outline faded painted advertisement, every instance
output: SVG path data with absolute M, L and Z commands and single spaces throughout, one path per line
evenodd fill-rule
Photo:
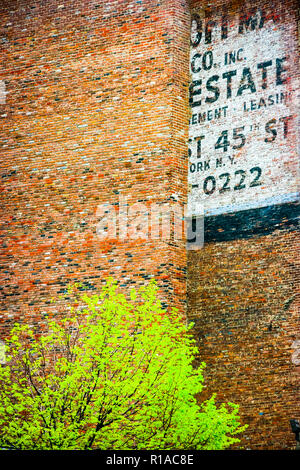
M 298 197 L 297 105 L 300 85 L 297 80 L 297 56 L 296 23 L 283 20 L 277 12 L 270 14 L 258 8 L 248 12 L 242 11 L 229 18 L 217 12 L 208 18 L 200 11 L 192 15 L 190 66 L 191 81 L 189 91 L 190 112 L 189 137 L 189 215 L 203 214 L 212 215 L 295 201 Z

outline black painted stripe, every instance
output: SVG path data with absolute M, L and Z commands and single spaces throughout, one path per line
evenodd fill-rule
M 254 236 L 261 236 L 270 234 L 276 230 L 285 230 L 294 231 L 299 229 L 300 203 L 296 202 L 270 206 L 213 216 L 206 216 L 204 220 L 204 243 L 227 241 L 238 239 L 252 238 Z M 188 219 L 187 225 L 191 228 L 192 219 Z

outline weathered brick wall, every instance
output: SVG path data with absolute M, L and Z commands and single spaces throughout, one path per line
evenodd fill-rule
M 188 315 L 195 323 L 195 329 L 199 342 L 201 359 L 207 363 L 206 378 L 206 396 L 216 391 L 219 399 L 239 403 L 244 422 L 250 424 L 240 444 L 246 449 L 287 449 L 295 447 L 295 437 L 290 428 L 289 419 L 300 418 L 299 303 L 299 233 L 298 228 L 299 207 L 295 193 L 299 181 L 297 143 L 297 95 L 299 91 L 297 57 L 295 50 L 297 27 L 295 2 L 215 2 L 209 7 L 203 2 L 195 0 L 191 4 L 192 15 L 198 14 L 202 21 L 202 41 L 198 47 L 192 47 L 191 64 L 194 79 L 202 80 L 201 93 L 191 96 L 190 143 L 190 170 L 190 183 L 199 185 L 190 188 L 192 213 L 203 203 L 205 214 L 204 249 L 188 251 Z M 289 115 L 291 126 L 286 136 L 277 133 L 275 141 L 265 141 L 265 122 Z M 232 141 L 232 128 L 245 135 L 245 146 L 241 137 L 237 149 L 216 147 L 209 152 L 209 144 L 214 143 L 224 129 L 229 129 L 228 138 Z M 259 29 L 259 16 L 251 34 L 251 23 L 248 23 L 248 32 L 238 33 L 240 17 L 247 21 L 259 9 L 266 15 L 266 24 Z M 221 61 L 211 70 L 195 73 L 203 65 L 199 56 L 194 59 L 196 51 L 203 54 L 209 50 Z M 291 100 L 273 107 L 271 98 L 268 109 L 260 99 L 286 91 L 291 94 Z M 271 67 L 283 60 L 288 60 L 284 82 L 271 79 Z M 249 189 L 248 170 L 259 165 L 263 184 Z M 244 109 L 237 92 L 243 67 L 251 71 L 255 89 L 247 81 L 241 82 L 241 94 L 246 105 Z M 208 36 L 205 42 L 205 26 L 210 21 L 219 21 L 223 15 L 227 29 L 224 34 L 222 50 L 221 27 L 217 30 L 214 24 L 207 28 Z M 214 74 L 211 86 L 218 86 L 220 95 L 214 103 L 206 102 L 205 97 L 216 98 L 215 90 L 205 88 L 206 79 Z M 269 62 L 268 81 L 263 87 L 263 78 L 256 65 L 263 61 Z M 230 91 L 220 85 L 222 74 L 232 70 Z M 242 41 L 240 60 L 228 65 L 229 53 L 236 51 Z M 244 177 L 243 185 L 233 188 L 235 169 Z M 216 116 L 212 110 L 226 105 L 227 115 Z M 192 139 L 202 134 L 200 155 Z M 195 125 L 199 111 L 207 113 L 200 126 Z M 219 173 L 223 179 L 227 179 L 227 186 L 219 191 Z M 193 106 L 193 102 L 202 99 L 201 107 Z M 201 188 L 207 192 L 198 199 Z M 213 166 L 218 157 L 222 164 Z M 197 43 L 195 28 L 192 40 Z M 191 92 L 199 90 L 199 82 Z M 260 39 L 265 37 L 266 49 Z M 248 90 L 242 89 L 245 83 L 249 85 Z M 236 167 L 228 160 L 236 160 Z M 208 40 L 212 30 L 212 42 Z
M 299 418 L 299 350 L 299 241 L 297 229 L 298 205 L 290 198 L 284 203 L 257 204 L 251 193 L 249 210 L 213 211 L 228 202 L 226 190 L 221 198 L 215 197 L 205 220 L 205 243 L 202 249 L 185 252 L 185 240 L 151 236 L 157 227 L 148 217 L 147 238 L 111 234 L 104 240 L 96 232 L 103 214 L 98 207 L 124 211 L 126 201 L 129 212 L 137 202 L 141 211 L 147 212 L 152 203 L 185 205 L 187 198 L 188 153 L 187 149 L 189 121 L 192 129 L 196 108 L 188 110 L 190 14 L 213 15 L 207 3 L 196 0 L 121 0 L 43 1 L 7 0 L 0 3 L 1 27 L 1 79 L 5 84 L 5 100 L 0 96 L 1 140 L 1 239 L 1 317 L 0 338 L 4 339 L 14 321 L 33 322 L 42 328 L 54 307 L 48 300 L 64 290 L 69 282 L 81 281 L 94 291 L 109 274 L 119 278 L 123 288 L 156 276 L 165 302 L 176 306 L 185 313 L 187 280 L 188 316 L 195 321 L 195 333 L 199 340 L 201 359 L 206 361 L 206 395 L 216 391 L 220 400 L 230 400 L 241 404 L 241 414 L 249 426 L 242 443 L 245 448 L 283 449 L 292 447 L 295 439 L 289 427 L 289 418 Z M 284 24 L 290 24 L 294 32 L 286 35 L 285 50 L 294 51 L 295 21 L 295 2 L 257 2 L 236 1 L 213 1 L 218 12 L 229 18 L 227 26 L 229 38 L 237 15 L 257 6 L 268 11 L 270 18 L 280 12 Z M 287 120 L 277 130 L 283 164 L 280 172 L 270 173 L 276 191 L 282 196 L 286 185 L 290 195 L 295 193 L 296 162 L 295 151 L 295 121 Z M 205 129 L 213 135 L 217 120 L 222 131 L 228 122 L 223 109 L 220 119 L 214 110 L 206 116 Z M 296 75 L 295 68 L 291 77 L 286 76 L 284 61 L 277 63 L 277 80 L 288 78 L 287 90 L 293 93 Z M 214 89 L 200 97 L 195 86 L 193 99 L 217 96 Z M 270 198 L 269 185 L 262 191 L 255 187 L 257 202 L 264 192 Z M 244 124 L 238 116 L 227 128 L 231 130 Z M 247 100 L 250 115 L 256 113 L 254 104 Z M 271 122 L 266 136 L 273 138 L 274 126 Z M 206 151 L 206 140 L 200 139 L 202 151 Z M 253 124 L 251 139 L 259 132 Z M 210 53 L 204 66 L 210 70 Z M 256 115 L 263 118 L 267 115 L 261 109 Z M 213 178 L 205 186 L 209 194 Z M 203 62 L 194 61 L 194 71 Z M 269 81 L 271 67 L 265 65 Z M 207 51 L 214 51 L 213 44 L 208 44 Z M 210 75 L 219 74 L 216 66 Z M 295 113 L 287 104 L 287 112 Z M 287 121 L 288 137 L 284 134 Z M 130 226 L 136 234 L 137 226 Z
M 133 235 L 98 237 L 96 229 L 104 214 L 96 209 L 110 203 L 117 212 L 132 208 L 135 203 L 144 204 L 145 211 L 154 202 L 164 205 L 175 201 L 183 206 L 186 199 L 186 150 L 188 119 L 187 93 L 188 87 L 188 50 L 189 12 L 185 1 L 172 0 L 152 1 L 111 0 L 107 2 L 94 0 L 40 1 L 10 0 L 1 2 L 1 79 L 5 82 L 6 100 L 1 105 L 1 174 L 2 178 L 1 235 L 3 243 L 1 254 L 1 337 L 6 335 L 13 321 L 28 321 L 42 326 L 53 307 L 49 302 L 50 298 L 65 290 L 67 283 L 80 281 L 95 290 L 106 277 L 111 275 L 120 280 L 123 287 L 155 277 L 161 287 L 164 300 L 184 311 L 186 288 L 186 256 L 184 239 L 152 238 L 150 217 L 148 236 L 134 237 L 138 230 L 133 226 Z
M 291 432 L 289 418 L 299 418 L 299 367 L 292 363 L 293 343 L 300 336 L 299 319 L 299 289 L 299 237 L 293 232 L 278 232 L 263 237 L 257 236 L 247 239 L 207 244 L 204 249 L 190 254 L 188 266 L 188 291 L 189 313 L 194 322 L 199 342 L 201 359 L 207 362 L 206 378 L 207 396 L 217 390 L 219 400 L 228 400 L 240 404 L 241 413 L 249 427 L 241 444 L 246 448 L 255 449 L 284 449 L 294 447 L 294 436 Z

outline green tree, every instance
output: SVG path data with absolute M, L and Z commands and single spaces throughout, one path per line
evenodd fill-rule
M 47 333 L 37 335 L 29 325 L 15 325 L 7 347 L 5 365 L 0 366 L 0 447 L 23 449 L 223 449 L 238 441 L 236 434 L 243 431 L 238 414 L 238 406 L 230 403 L 217 406 L 213 397 L 199 405 L 195 397 L 203 388 L 203 362 L 197 369 L 193 366 L 197 349 L 190 328 L 175 310 L 168 312 L 163 309 L 157 295 L 157 287 L 154 281 L 138 290 L 131 289 L 129 299 L 117 291 L 117 283 L 110 279 L 98 295 L 89 296 L 79 291 L 80 296 L 78 304 L 71 303 L 63 321 L 49 321 Z M 68 290 L 70 295 L 74 286 Z

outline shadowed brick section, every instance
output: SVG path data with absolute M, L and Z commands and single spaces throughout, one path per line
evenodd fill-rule
M 165 304 L 172 304 L 185 313 L 186 285 L 186 256 L 184 240 L 162 239 L 115 239 L 99 240 L 96 233 L 97 220 L 96 213 L 98 205 L 110 202 L 118 212 L 119 196 L 127 197 L 128 208 L 137 202 L 146 204 L 172 202 L 173 193 L 182 206 L 186 200 L 186 150 L 188 119 L 188 49 L 190 18 L 186 2 L 174 0 L 113 1 L 38 1 L 12 0 L 1 2 L 1 76 L 6 86 L 6 103 L 1 105 L 1 241 L 1 337 L 6 336 L 13 321 L 33 322 L 42 328 L 50 312 L 55 312 L 55 307 L 49 302 L 51 297 L 64 292 L 69 282 L 81 281 L 94 292 L 108 275 L 118 278 L 123 288 L 140 284 L 152 277 L 157 278 Z
M 188 268 L 188 294 L 189 316 L 195 323 L 196 336 L 199 340 L 200 356 L 207 363 L 206 378 L 208 396 L 213 391 L 218 391 L 218 400 L 229 400 L 240 404 L 242 414 L 249 426 L 242 444 L 252 449 L 286 449 L 294 446 L 294 436 L 290 431 L 289 419 L 299 415 L 299 371 L 291 360 L 293 343 L 300 335 L 299 320 L 299 235 L 295 232 L 281 232 L 277 231 L 267 236 L 224 242 L 206 244 L 203 250 L 189 253 Z

